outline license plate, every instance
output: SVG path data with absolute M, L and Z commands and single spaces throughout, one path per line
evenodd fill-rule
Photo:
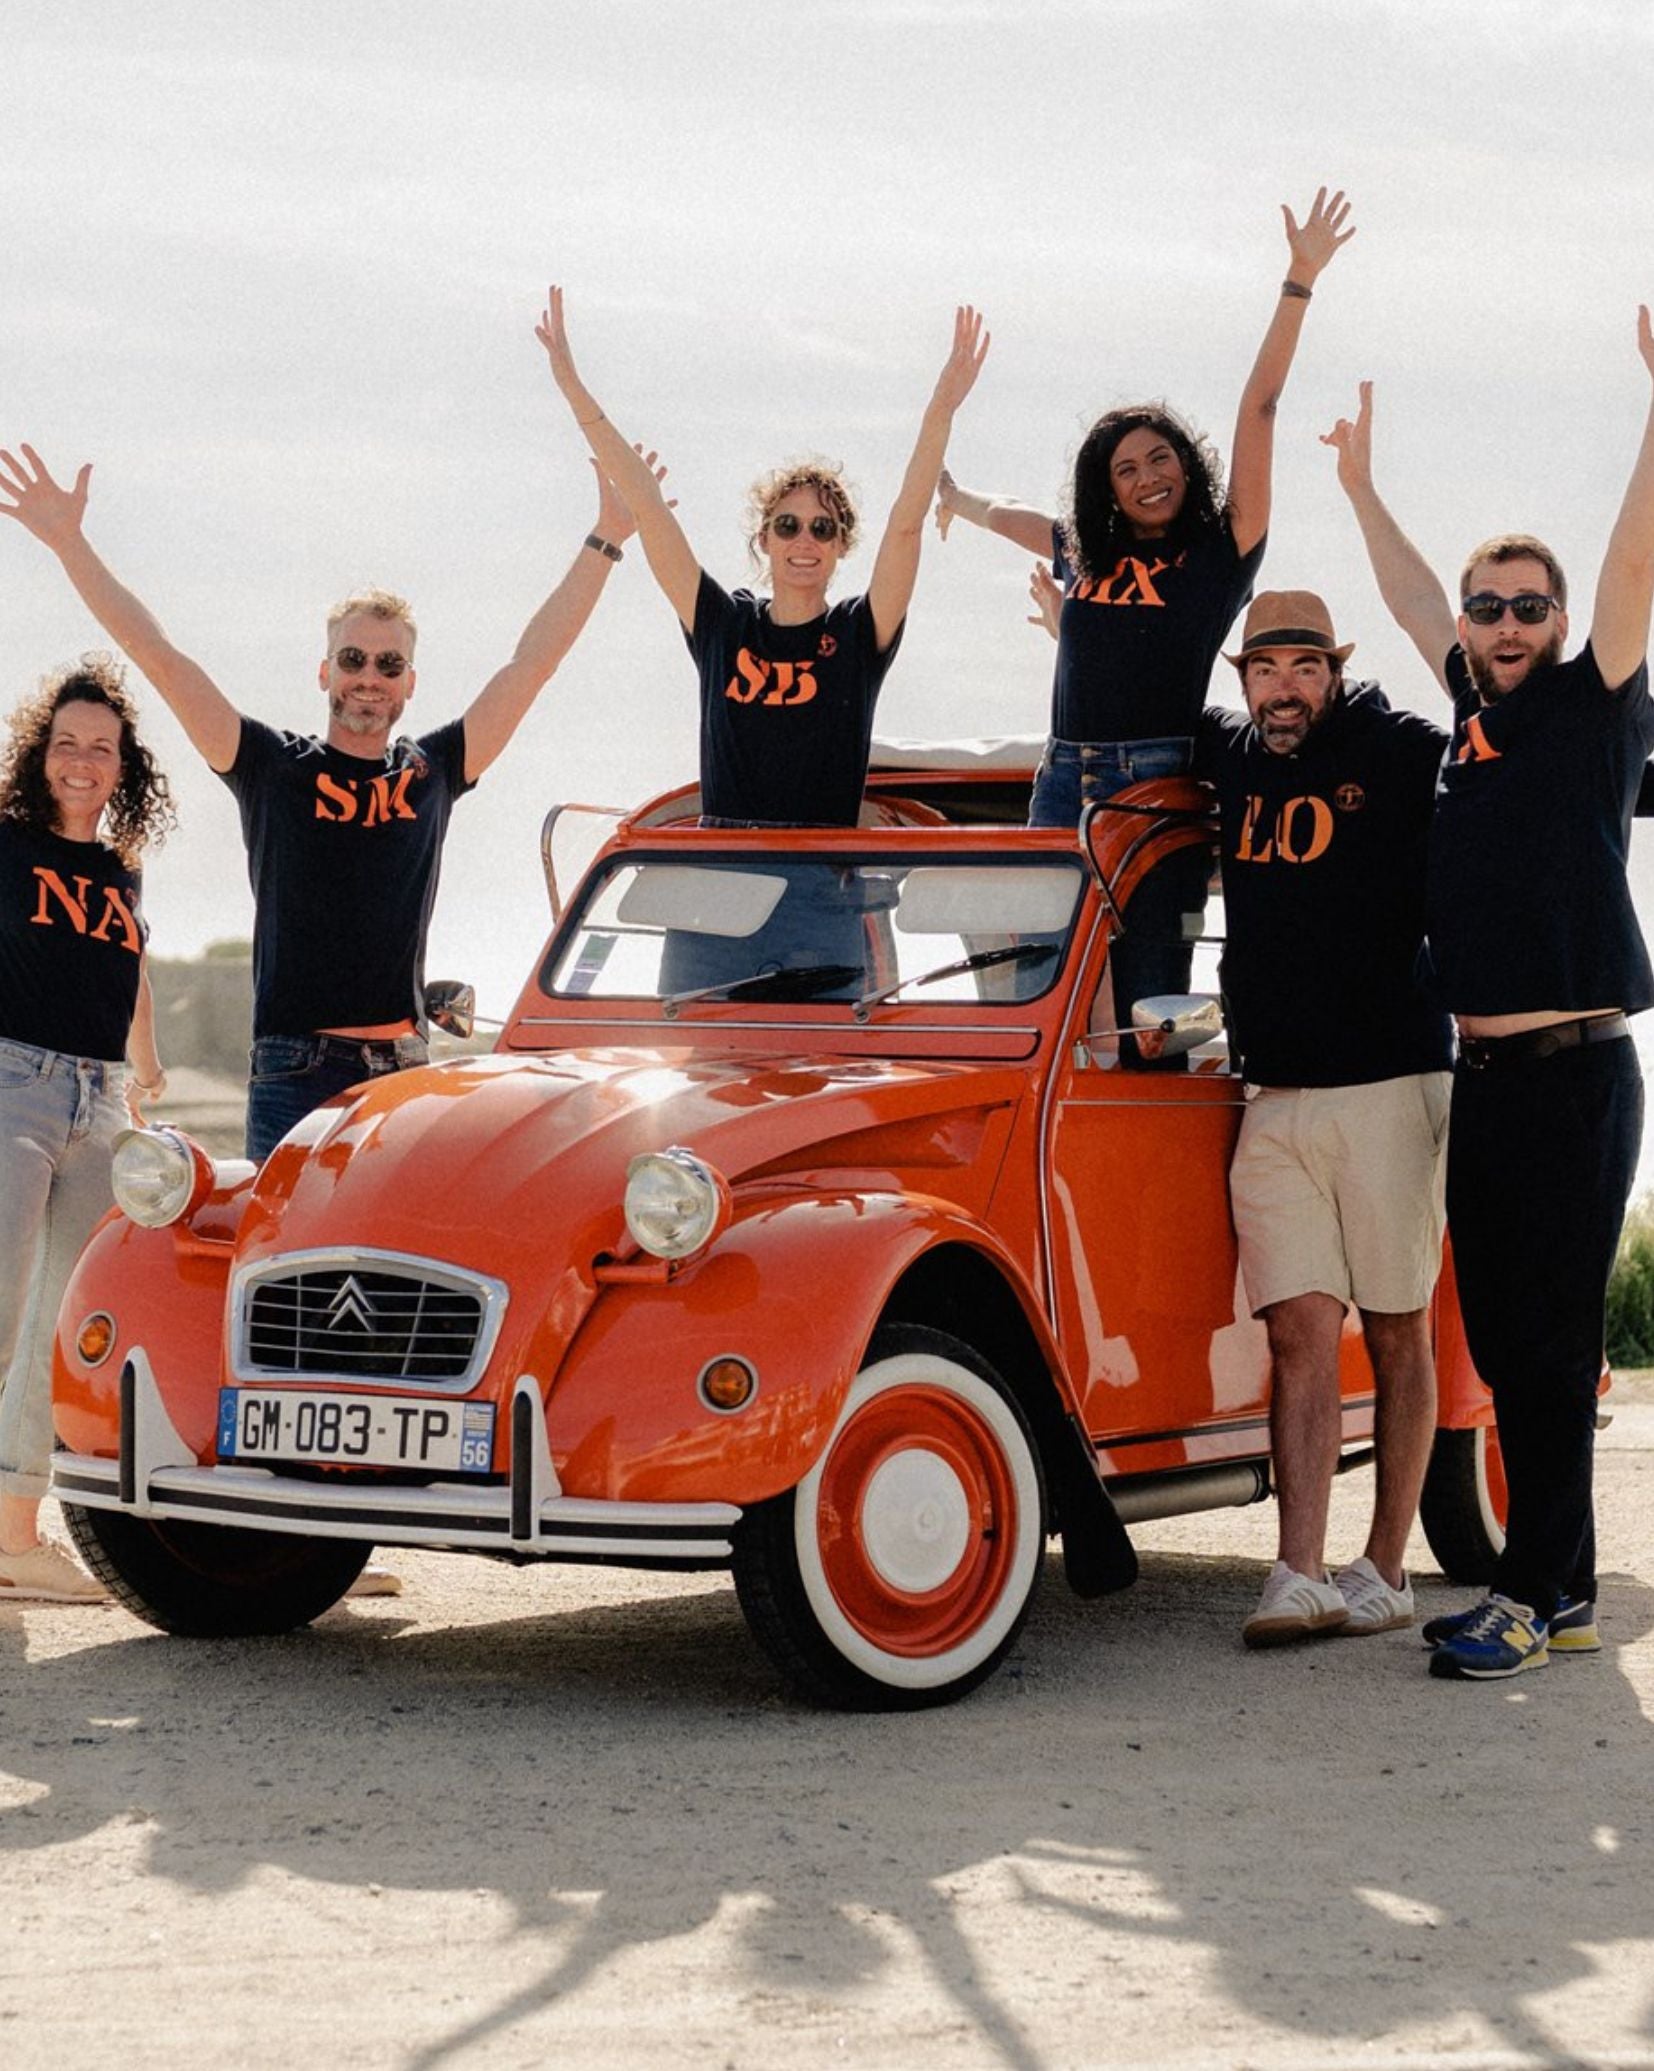
M 414 1468 L 439 1473 L 487 1473 L 491 1468 L 495 1405 L 414 1398 L 234 1388 L 221 1388 L 217 1448 L 219 1460 L 252 1463 L 279 1461 Z

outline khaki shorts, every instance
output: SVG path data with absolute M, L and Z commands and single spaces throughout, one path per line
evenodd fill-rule
M 1299 1089 L 1251 1088 L 1230 1175 L 1231 1200 L 1247 1294 L 1253 1315 L 1282 1300 L 1317 1291 L 1377 1313 L 1402 1314 L 1425 1307 L 1440 1270 L 1444 1223 L 1444 1173 L 1450 1075 L 1443 1071 L 1345 1087 Z

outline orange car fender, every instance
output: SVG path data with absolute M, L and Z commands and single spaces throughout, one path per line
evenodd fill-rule
M 820 1456 L 895 1284 L 915 1259 L 941 1243 L 963 1243 L 986 1255 L 1011 1285 L 1056 1368 L 1056 1358 L 1022 1274 L 995 1238 L 950 1203 L 913 1194 L 857 1192 L 772 1198 L 741 1213 L 709 1253 L 662 1281 L 605 1286 L 570 1346 L 549 1393 L 547 1439 L 565 1494 L 640 1501 L 760 1501 L 795 1485 Z M 711 1361 L 734 1358 L 749 1365 L 757 1386 L 747 1406 L 732 1412 L 709 1407 L 698 1386 Z
M 1493 1397 L 1476 1370 L 1468 1348 L 1459 1302 L 1451 1242 L 1444 1247 L 1443 1263 L 1434 1298 L 1433 1331 L 1438 1390 L 1437 1424 L 1440 1429 L 1465 1430 L 1494 1423 Z
M 147 1351 L 174 1426 L 202 1462 L 213 1458 L 234 1231 L 252 1191 L 250 1176 L 213 1193 L 187 1224 L 149 1230 L 113 1210 L 98 1226 L 70 1277 L 59 1313 L 53 1356 L 53 1411 L 56 1432 L 71 1452 L 115 1458 L 119 1450 L 119 1382 L 126 1355 L 136 1346 Z M 97 1311 L 111 1317 L 116 1331 L 107 1353 L 91 1365 L 76 1344 L 84 1321 Z

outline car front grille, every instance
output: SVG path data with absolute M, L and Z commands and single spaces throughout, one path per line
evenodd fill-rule
M 347 1263 L 270 1273 L 247 1284 L 241 1307 L 236 1362 L 239 1371 L 269 1375 L 326 1376 L 432 1385 L 452 1384 L 468 1377 L 483 1340 L 487 1309 L 486 1291 L 456 1277 L 440 1279 L 418 1270 Z

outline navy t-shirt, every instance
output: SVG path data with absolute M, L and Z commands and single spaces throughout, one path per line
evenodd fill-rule
M 140 909 L 141 876 L 104 843 L 75 841 L 10 820 L 0 820 L 0 1037 L 72 1056 L 114 1062 L 124 1059 L 138 992 L 142 953 L 148 930 Z
M 1059 740 L 1107 742 L 1193 735 L 1208 691 L 1212 669 L 1236 615 L 1250 596 L 1266 543 L 1263 539 L 1242 557 L 1226 523 L 1183 544 L 1149 540 L 1138 542 L 1104 577 L 1080 578 L 1065 554 L 1061 527 L 1053 528 L 1053 555 L 1056 577 L 1063 590 L 1054 689 L 1052 731 Z
M 1449 1067 L 1453 1053 L 1449 1020 L 1420 983 L 1429 829 L 1446 734 L 1419 715 L 1392 709 L 1376 684 L 1347 684 L 1343 695 L 1296 754 L 1279 755 L 1265 747 L 1246 713 L 1211 707 L 1201 716 L 1194 771 L 1217 789 L 1227 939 L 1222 960 L 1223 984 L 1244 1075 L 1255 1084 L 1290 1087 L 1352 1086 Z
M 1572 660 L 1536 669 L 1505 696 L 1485 705 L 1471 682 L 1463 650 L 1456 646 L 1446 661 L 1455 714 L 1452 745 L 1441 776 L 1430 858 L 1429 949 L 1442 997 L 1454 1013 L 1483 1016 L 1545 1011 L 1640 1010 L 1654 1003 L 1654 978 L 1626 879 L 1630 821 L 1654 738 L 1654 713 L 1645 661 L 1617 691 L 1608 691 L 1589 645 Z
M 701 706 L 700 746 L 702 809 L 709 815 L 730 819 L 846 826 L 856 824 L 862 806 L 875 705 L 883 680 L 900 644 L 902 627 L 881 654 L 868 599 L 859 595 L 831 605 L 823 616 L 797 626 L 776 624 L 767 601 L 744 589 L 727 594 L 704 570 L 700 576 L 693 631 L 685 636 L 699 671 Z
M 243 716 L 236 760 L 224 777 L 239 805 L 256 910 L 253 957 L 255 1036 L 307 1034 L 328 1027 L 373 1026 L 422 1017 L 424 947 L 438 882 L 441 849 L 454 800 L 468 789 L 462 719 L 417 739 L 398 738 L 381 759 L 363 759 Z

